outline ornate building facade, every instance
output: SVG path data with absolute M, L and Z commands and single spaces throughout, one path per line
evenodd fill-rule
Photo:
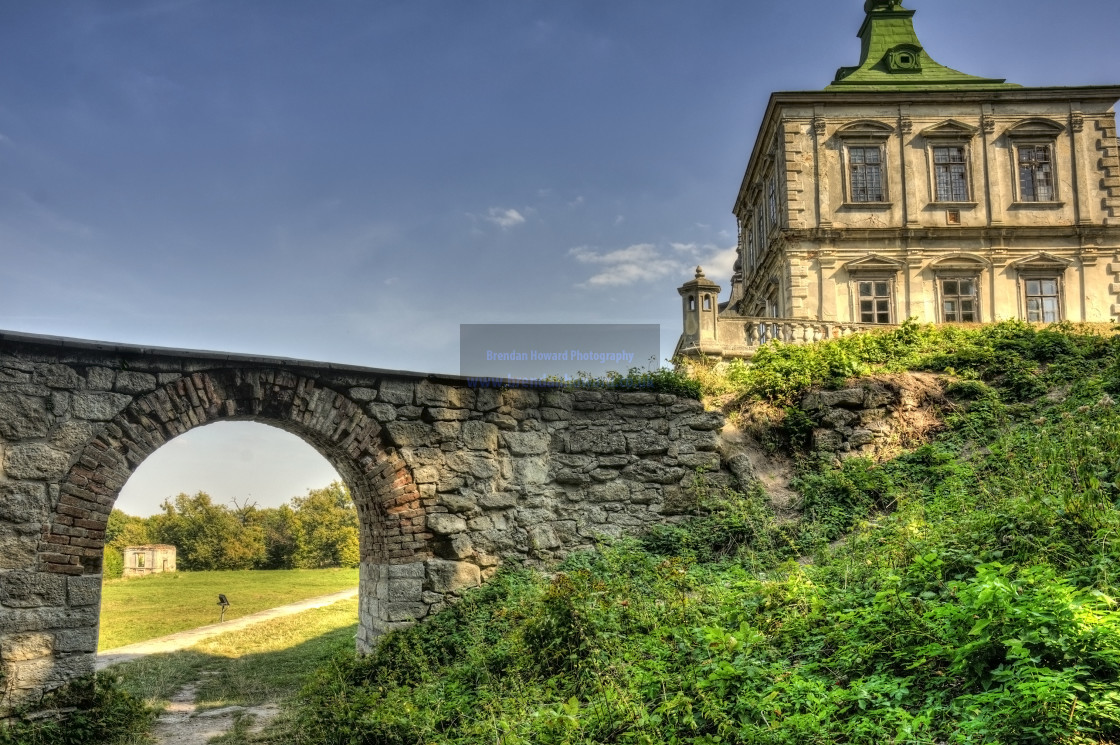
M 1114 105 L 1120 97 L 1120 86 L 1029 88 L 961 73 L 936 63 L 923 48 L 913 29 L 913 14 L 896 0 L 866 0 L 860 64 L 842 69 L 824 91 L 772 93 L 733 211 L 739 226 L 738 256 L 728 301 L 718 304 L 719 286 L 701 274 L 681 287 L 685 328 L 676 353 L 748 357 L 767 340 L 811 341 L 914 318 L 922 322 L 961 323 L 1016 319 L 1034 322 L 1111 321 L 1120 316 L 1120 169 Z

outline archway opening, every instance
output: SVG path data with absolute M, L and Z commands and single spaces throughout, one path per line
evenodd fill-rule
M 357 589 L 360 530 L 353 499 L 344 479 L 322 454 L 301 438 L 282 429 L 251 421 L 221 421 L 195 428 L 166 442 L 134 469 L 119 494 L 106 528 L 98 650 L 116 649 L 210 623 L 235 620 L 268 609 Z M 219 593 L 230 603 L 226 609 L 219 605 Z M 357 622 L 356 599 L 350 621 Z

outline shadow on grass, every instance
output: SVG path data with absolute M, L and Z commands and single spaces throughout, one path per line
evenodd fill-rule
M 127 691 L 159 707 L 187 685 L 196 684 L 195 701 L 202 708 L 231 705 L 253 706 L 269 701 L 281 701 L 295 694 L 314 670 L 333 655 L 345 649 L 353 649 L 357 625 L 334 629 L 286 648 L 238 654 L 237 645 L 225 642 L 219 652 L 205 651 L 195 648 L 177 652 L 152 655 L 112 667 L 108 670 L 117 675 Z M 198 645 L 204 648 L 218 645 Z

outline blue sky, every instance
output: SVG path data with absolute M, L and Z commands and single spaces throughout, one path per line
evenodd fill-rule
M 767 3 L 739 0 L 326 0 L 316 3 L 288 0 L 60 0 L 0 5 L 0 328 L 114 341 L 278 355 L 394 368 L 456 372 L 459 323 L 661 323 L 665 356 L 679 331 L 678 286 L 699 261 L 726 290 L 736 228 L 730 210 L 769 91 L 822 89 L 840 66 L 858 62 L 862 1 L 840 0 Z M 935 60 L 963 71 L 1033 86 L 1120 83 L 1120 3 L 1095 0 L 1061 6 L 1039 0 L 911 0 L 919 36 Z M 322 473 L 252 487 L 214 454 L 257 446 L 250 471 L 267 473 L 287 447 L 229 428 L 199 429 L 195 467 L 218 497 L 274 502 L 304 492 Z M 144 483 L 145 500 L 203 488 L 181 474 Z

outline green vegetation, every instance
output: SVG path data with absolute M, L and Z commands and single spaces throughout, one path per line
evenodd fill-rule
M 392 634 L 369 658 L 342 652 L 304 690 L 295 725 L 272 742 L 402 745 L 424 743 L 707 745 L 742 743 L 1059 743 L 1084 745 L 1120 742 L 1120 616 L 1114 598 L 1120 590 L 1120 404 L 1120 344 L 1115 338 L 1058 327 L 1040 331 L 1019 323 L 969 330 L 916 327 L 803 348 L 771 347 L 750 366 L 733 365 L 726 376 L 706 375 L 709 389 L 738 399 L 789 405 L 810 387 L 866 372 L 925 368 L 956 376 L 944 429 L 932 442 L 884 463 L 802 457 L 796 484 L 803 497 L 801 520 L 780 521 L 758 491 L 706 495 L 707 512 L 688 522 L 571 558 L 550 581 L 528 571 L 509 571 L 423 625 Z
M 251 504 L 228 506 L 214 504 L 210 496 L 202 492 L 192 495 L 180 494 L 172 500 L 164 500 L 162 513 L 148 518 L 130 516 L 114 509 L 108 521 L 104 567 L 105 578 L 121 578 L 123 570 L 122 551 L 127 546 L 161 543 L 176 546 L 178 568 L 190 571 L 356 567 L 359 561 L 357 515 L 347 487 L 337 481 L 324 488 L 312 490 L 280 507 L 261 509 Z
M 102 674 L 81 679 L 45 697 L 37 711 L 48 713 L 31 720 L 14 719 L 6 724 L 0 724 L 0 745 L 120 745 L 144 737 L 152 722 L 154 712 L 139 699 L 125 690 L 115 675 Z
M 228 621 L 262 610 L 355 587 L 358 583 L 358 569 L 326 569 L 317 570 L 229 571 L 168 573 L 126 580 L 108 580 L 103 582 L 99 649 L 109 649 L 216 622 L 218 618 L 217 593 L 225 593 L 231 604 L 225 616 Z

